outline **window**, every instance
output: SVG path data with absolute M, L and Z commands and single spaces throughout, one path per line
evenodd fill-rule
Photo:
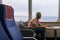
M 27 15 L 28 17 L 28 0 L 3 0 L 3 4 L 9 5 L 13 7 L 14 8 L 14 12 L 15 20 L 18 21 L 22 21 L 20 20 L 24 21 L 27 21 L 28 19 Z
M 58 0 L 32 0 L 32 18 L 34 18 L 36 13 L 37 12 L 41 12 L 42 16 L 41 21 L 48 22 L 56 22 L 58 18 Z
M 58 0 L 32 0 L 32 18 L 34 18 L 37 11 L 38 13 L 38 11 L 41 12 L 42 16 L 41 21 L 45 22 L 43 21 L 50 22 L 56 22 L 58 19 Z M 14 14 L 16 22 L 17 21 L 24 20 L 22 21 L 27 21 L 28 19 L 28 13 L 29 15 L 28 10 L 28 0 L 16 0 L 18 1 L 14 0 L 3 0 L 3 4 L 11 5 L 14 9 Z

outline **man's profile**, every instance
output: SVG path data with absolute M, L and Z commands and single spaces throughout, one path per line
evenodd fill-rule
M 37 12 L 36 15 L 36 17 L 30 20 L 30 22 L 28 24 L 29 28 L 30 27 L 36 28 L 36 34 L 42 33 L 41 34 L 41 40 L 44 40 L 45 32 L 45 25 L 42 25 L 39 19 L 41 18 L 41 12 Z M 40 40 L 40 39 L 39 38 L 39 40 Z
M 30 23 L 29 21 L 28 26 L 33 27 L 40 27 L 38 28 L 42 27 L 46 27 L 42 25 L 39 19 L 41 18 L 41 14 L 42 13 L 38 12 L 36 13 L 36 17 L 30 20 Z

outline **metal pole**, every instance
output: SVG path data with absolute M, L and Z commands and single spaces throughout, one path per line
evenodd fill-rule
M 29 17 L 29 22 L 32 18 L 32 0 L 28 0 L 29 5 L 28 3 L 28 8 L 29 12 L 28 10 L 29 15 L 28 13 Z
M 59 1 L 59 7 L 58 11 L 59 9 L 58 18 L 58 22 L 60 22 L 60 0 Z
M 2 0 L 0 0 L 0 4 L 2 4 Z

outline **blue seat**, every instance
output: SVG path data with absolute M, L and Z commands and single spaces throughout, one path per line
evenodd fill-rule
M 23 37 L 20 30 L 17 26 L 14 19 L 14 11 L 12 7 L 7 5 L 0 4 L 0 19 L 2 26 L 3 24 L 4 29 L 10 40 L 23 40 Z
M 4 30 L 1 24 L 1 21 L 0 24 L 0 40 L 9 40 L 7 35 Z

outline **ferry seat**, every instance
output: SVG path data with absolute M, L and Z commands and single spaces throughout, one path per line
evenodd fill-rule
M 14 18 L 14 11 L 12 7 L 8 5 L 0 4 L 0 20 L 3 27 L 5 31 L 9 38 L 9 40 L 23 40 L 23 38 L 22 34 L 20 30 L 16 24 Z
M 23 35 L 24 40 L 38 40 L 35 38 L 35 34 L 33 30 L 31 29 L 21 29 L 21 31 Z
M 4 30 L 3 26 L 1 25 L 1 21 L 0 24 L 0 40 L 9 40 L 9 39 L 5 31 Z
M 35 33 L 33 28 L 28 28 L 30 27 L 26 26 L 26 23 L 22 21 L 19 21 L 18 25 L 23 35 L 23 39 L 26 40 L 37 40 L 35 37 L 36 33 Z

